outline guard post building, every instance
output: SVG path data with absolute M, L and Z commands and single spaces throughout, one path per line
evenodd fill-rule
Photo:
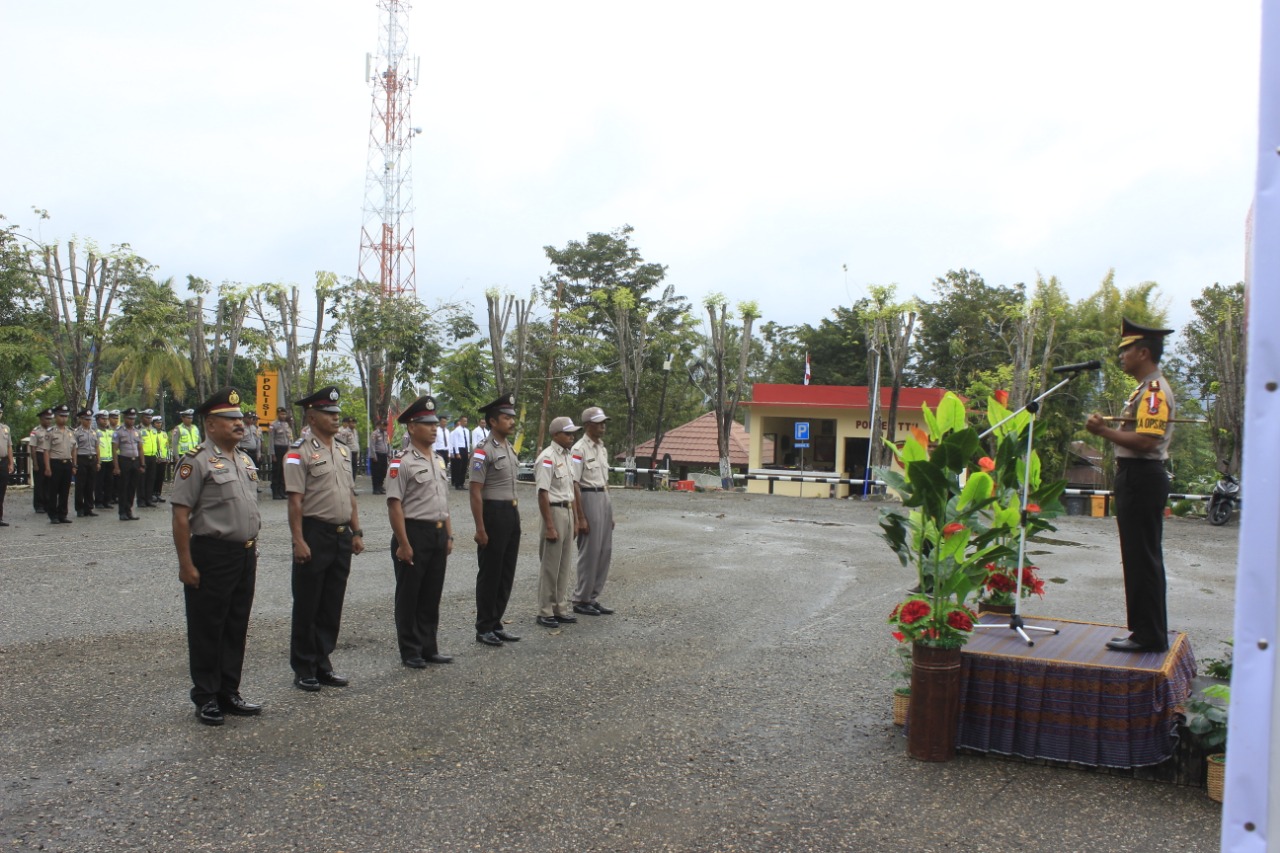
M 751 400 L 741 404 L 749 408 L 749 474 L 764 476 L 794 476 L 802 474 L 860 480 L 864 475 L 870 441 L 871 409 L 869 387 L 777 384 L 754 384 Z M 863 493 L 860 486 L 809 482 L 772 482 L 760 479 L 748 479 L 747 492 L 805 497 L 846 497 Z M 895 439 L 900 443 L 912 428 L 924 428 L 921 404 L 936 408 L 946 391 L 939 388 L 901 388 L 899 394 Z M 881 438 L 888 436 L 888 416 L 891 388 L 881 388 L 876 412 Z

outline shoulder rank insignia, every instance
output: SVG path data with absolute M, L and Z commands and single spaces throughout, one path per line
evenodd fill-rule
M 296 448 L 302 446 L 305 440 L 305 439 L 300 438 L 294 442 L 289 446 Z

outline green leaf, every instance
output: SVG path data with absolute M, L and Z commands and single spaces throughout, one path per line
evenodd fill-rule
M 957 508 L 962 510 L 972 502 L 989 497 L 992 485 L 992 478 L 986 472 L 978 472 L 970 476 L 957 501 Z
M 922 412 L 930 439 L 936 441 L 941 437 L 939 430 L 939 422 L 930 408 L 927 403 L 922 405 Z
M 907 463 L 930 459 L 928 452 L 913 436 L 908 435 L 905 440 L 899 457 L 909 472 L 909 467 Z M 908 480 L 911 476 L 908 472 Z
M 947 392 L 940 403 L 937 412 L 938 427 L 943 434 L 963 430 L 967 427 L 964 404 L 954 392 Z

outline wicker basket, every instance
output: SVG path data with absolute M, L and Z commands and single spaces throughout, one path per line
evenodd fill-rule
M 1224 802 L 1225 762 L 1225 754 L 1215 754 L 1207 757 L 1207 792 L 1210 799 L 1219 803 Z
M 904 726 L 906 721 L 910 700 L 910 695 L 909 690 L 906 692 L 900 692 L 903 688 L 897 688 L 893 694 L 893 723 L 897 726 Z

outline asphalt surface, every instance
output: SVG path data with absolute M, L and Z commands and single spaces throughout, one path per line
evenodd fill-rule
M 522 642 L 493 650 L 473 641 L 475 554 L 464 492 L 453 493 L 457 542 L 444 592 L 441 646 L 456 662 L 419 671 L 401 667 L 394 639 L 389 525 L 381 503 L 362 478 L 361 512 L 370 552 L 355 559 L 335 665 L 353 684 L 308 695 L 293 688 L 287 659 L 290 600 L 285 505 L 263 494 L 264 531 L 242 693 L 267 705 L 261 718 L 231 718 L 219 729 L 197 724 L 187 694 L 185 627 L 167 509 L 145 510 L 142 522 L 120 523 L 112 512 L 59 527 L 30 512 L 29 493 L 10 489 L 0 541 L 0 840 L 5 850 L 597 851 L 940 850 L 974 851 L 1217 850 L 1221 811 L 1201 790 L 975 755 L 936 765 L 912 761 L 890 719 L 895 654 L 884 617 L 913 580 L 877 536 L 875 505 L 734 494 L 615 492 L 615 563 L 604 598 L 617 612 L 551 631 L 536 626 L 537 520 L 533 500 L 521 499 L 525 533 L 508 620 Z M 1238 528 L 1172 518 L 1166 528 L 1171 625 L 1188 631 L 1199 658 L 1218 654 L 1230 632 Z M 1073 517 L 1031 548 L 1051 589 L 1028 613 L 1122 624 L 1124 610 L 1114 521 Z

